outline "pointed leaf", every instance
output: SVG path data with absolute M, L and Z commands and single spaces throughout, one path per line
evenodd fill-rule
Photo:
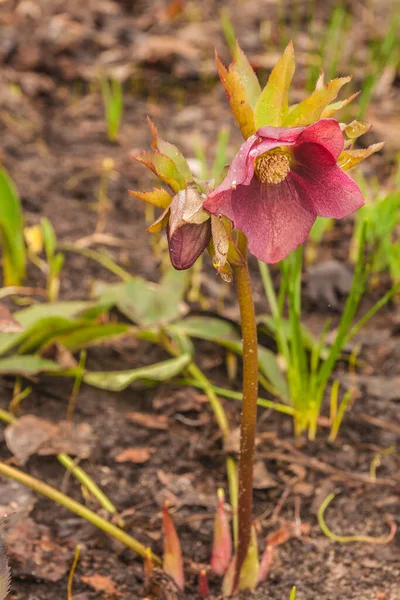
M 177 193 L 180 190 L 185 188 L 186 184 L 184 179 L 171 159 L 157 151 L 156 152 L 144 151 L 137 155 L 131 155 L 134 159 L 148 167 L 163 181 L 170 186 L 173 191 Z
M 273 558 L 275 551 L 275 546 L 267 544 L 262 557 L 259 570 L 258 581 L 259 583 L 264 581 L 270 571 L 272 564 Z
M 234 587 L 236 567 L 236 554 L 232 560 L 227 570 L 223 579 L 222 586 L 222 594 L 223 598 L 232 596 L 234 591 Z
M 152 382 L 150 383 L 165 381 L 171 379 L 182 371 L 188 365 L 191 360 L 191 356 L 186 354 L 175 358 L 144 367 L 135 369 L 122 371 L 88 372 L 84 375 L 83 380 L 88 384 L 98 388 L 113 391 L 120 391 L 127 388 L 131 384 L 137 381 Z
M 346 106 L 360 94 L 360 92 L 356 92 L 349 97 L 347 99 L 330 104 L 324 109 L 321 115 L 321 118 L 328 118 L 332 116 L 338 111 L 345 107 Z
M 177 147 L 169 142 L 164 141 L 163 139 L 159 137 L 157 128 L 156 127 L 149 117 L 146 118 L 153 137 L 152 148 L 157 150 L 162 154 L 166 156 L 172 160 L 177 168 L 177 169 L 186 182 L 187 183 L 193 183 L 193 176 L 190 170 L 190 168 L 186 160 L 183 155 Z
M 168 503 L 166 502 L 163 508 L 162 526 L 164 539 L 163 570 L 173 579 L 180 590 L 184 590 L 184 582 L 183 559 L 179 539 L 175 527 L 168 509 Z
M 7 173 L 4 168 L 0 167 L 0 229 L 2 245 L 3 273 L 3 286 L 16 285 L 21 285 L 25 276 L 25 268 L 26 256 L 23 232 L 23 214 L 20 200 L 13 182 Z
M 234 117 L 244 138 L 246 139 L 255 133 L 255 126 L 254 115 L 247 92 L 238 72 L 231 69 L 227 70 L 220 60 L 216 53 L 216 63 L 218 72 Z
M 242 50 L 237 41 L 234 53 L 234 61 L 230 68 L 238 74 L 247 94 L 251 108 L 255 108 L 259 97 L 261 93 L 261 88 L 257 76 L 252 67 L 245 54 Z
M 170 204 L 172 199 L 169 193 L 165 189 L 161 188 L 154 188 L 150 191 L 140 192 L 141 191 L 128 190 L 129 194 L 132 196 L 142 200 L 162 209 L 166 209 Z
M 282 125 L 288 114 L 288 95 L 289 89 L 295 70 L 295 62 L 293 45 L 291 41 L 286 48 L 282 56 L 271 72 L 267 83 L 260 96 L 255 109 L 255 123 L 257 131 L 261 127 L 266 125 L 278 127 Z
M 224 575 L 228 568 L 232 557 L 232 541 L 229 520 L 225 508 L 225 498 L 223 489 L 218 489 L 218 501 L 217 510 L 214 522 L 214 532 L 212 553 L 211 560 L 211 567 L 213 571 L 219 575 Z
M 324 110 L 337 96 L 342 87 L 351 80 L 351 77 L 337 78 L 329 82 L 321 89 L 315 90 L 310 96 L 293 108 L 285 120 L 284 125 L 288 127 L 308 125 L 317 121 L 320 119 Z
M 199 596 L 205 598 L 209 598 L 210 596 L 208 581 L 207 577 L 207 573 L 205 569 L 202 569 L 199 574 L 198 581 L 198 587 L 197 592 Z
M 364 149 L 350 150 L 344 150 L 340 155 L 338 161 L 339 166 L 345 171 L 349 170 L 359 163 L 373 154 L 381 150 L 385 143 L 382 142 L 380 143 L 373 144 L 368 147 Z
M 245 560 L 241 569 L 239 583 L 239 590 L 253 590 L 256 588 L 258 581 L 259 566 L 257 534 L 254 526 L 252 526 L 250 542 Z

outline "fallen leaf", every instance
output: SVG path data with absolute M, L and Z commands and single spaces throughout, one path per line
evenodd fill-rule
M 19 521 L 10 526 L 4 537 L 13 563 L 13 577 L 18 578 L 38 578 L 52 582 L 56 582 L 63 578 L 70 567 L 72 553 L 64 544 L 57 544 L 52 537 L 50 529 L 46 526 L 35 523 L 30 517 Z
M 253 476 L 253 485 L 254 489 L 258 489 L 259 490 L 272 488 L 277 486 L 277 484 L 273 478 L 269 474 L 265 465 L 264 461 L 258 461 L 254 463 Z
M 148 461 L 151 455 L 155 450 L 154 448 L 142 447 L 132 447 L 124 450 L 115 458 L 115 461 L 119 463 L 130 462 L 140 464 Z
M 126 418 L 130 421 L 136 424 L 150 429 L 163 430 L 168 430 L 168 417 L 164 415 L 154 415 L 137 412 L 131 412 L 126 414 Z
M 10 452 L 23 464 L 28 460 L 30 456 L 38 452 L 41 447 L 53 436 L 57 434 L 58 429 L 56 425 L 32 415 L 25 415 L 15 422 L 7 426 L 4 432 L 5 441 Z
M 26 415 L 6 427 L 4 434 L 8 449 L 17 457 L 22 465 L 34 454 L 45 455 L 55 455 L 62 452 L 85 459 L 89 456 L 94 443 L 94 439 L 90 425 L 86 423 L 75 424 L 65 421 L 55 424 L 31 415 Z
M 117 589 L 115 584 L 109 577 L 98 574 L 94 574 L 90 576 L 85 576 L 81 577 L 81 580 L 94 590 L 97 592 L 102 592 L 106 595 L 112 595 L 123 596 Z

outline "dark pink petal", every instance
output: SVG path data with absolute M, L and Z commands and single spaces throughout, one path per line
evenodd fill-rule
M 303 126 L 299 127 L 294 127 L 290 128 L 280 127 L 282 128 L 266 126 L 261 128 L 257 131 L 255 135 L 264 140 L 272 142 L 273 141 L 280 142 L 276 145 L 291 145 L 295 143 L 300 135 L 305 129 Z
M 344 143 L 344 138 L 338 122 L 334 119 L 321 119 L 321 120 L 305 128 L 303 132 L 297 137 L 296 149 L 300 144 L 309 143 L 319 144 L 331 153 L 336 161 L 343 149 Z
M 176 229 L 171 237 L 168 229 L 167 233 L 170 257 L 173 267 L 178 270 L 182 270 L 190 268 L 203 252 L 209 243 L 211 238 L 211 230 L 210 219 L 200 224 L 184 224 Z
M 274 185 L 262 184 L 254 177 L 249 186 L 238 186 L 230 198 L 221 194 L 213 199 L 208 205 L 208 210 L 225 215 L 232 220 L 235 228 L 244 232 L 248 239 L 249 249 L 256 257 L 265 262 L 270 263 L 278 262 L 305 241 L 316 217 L 302 206 L 301 200 L 292 186 L 288 184 L 288 178 L 280 184 Z
M 287 180 L 296 191 L 304 208 L 310 212 L 322 217 L 335 218 L 341 218 L 353 212 L 364 205 L 364 199 L 361 191 L 355 182 L 337 166 L 335 158 L 325 147 L 315 143 L 304 143 L 294 148 L 295 161 L 289 174 Z

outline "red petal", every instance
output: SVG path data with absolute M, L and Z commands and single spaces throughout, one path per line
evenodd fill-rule
M 341 218 L 353 212 L 364 205 L 364 199 L 361 191 L 355 182 L 337 166 L 336 161 L 331 152 L 321 145 L 314 143 L 304 143 L 296 147 L 294 152 L 296 160 L 287 179 L 291 187 L 295 188 L 304 208 L 318 216 L 332 218 Z
M 296 147 L 297 150 L 298 145 L 305 143 L 309 144 L 310 143 L 318 144 L 330 152 L 336 161 L 343 149 L 344 143 L 344 138 L 338 122 L 334 119 L 322 119 L 305 128 L 297 140 Z
M 227 199 L 223 194 L 214 201 L 213 208 L 233 221 L 234 227 L 244 232 L 248 239 L 249 249 L 256 257 L 265 262 L 270 263 L 278 262 L 306 240 L 308 234 L 317 216 L 304 208 L 301 201 L 296 192 L 288 183 L 288 179 L 279 184 L 261 184 L 255 177 L 249 186 L 239 186 L 232 195 L 231 199 Z

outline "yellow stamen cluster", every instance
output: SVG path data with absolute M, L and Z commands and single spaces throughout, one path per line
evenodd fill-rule
M 284 153 L 265 153 L 256 158 L 255 163 L 255 173 L 256 175 L 262 183 L 277 184 L 285 180 L 290 170 L 290 165 L 289 156 Z

